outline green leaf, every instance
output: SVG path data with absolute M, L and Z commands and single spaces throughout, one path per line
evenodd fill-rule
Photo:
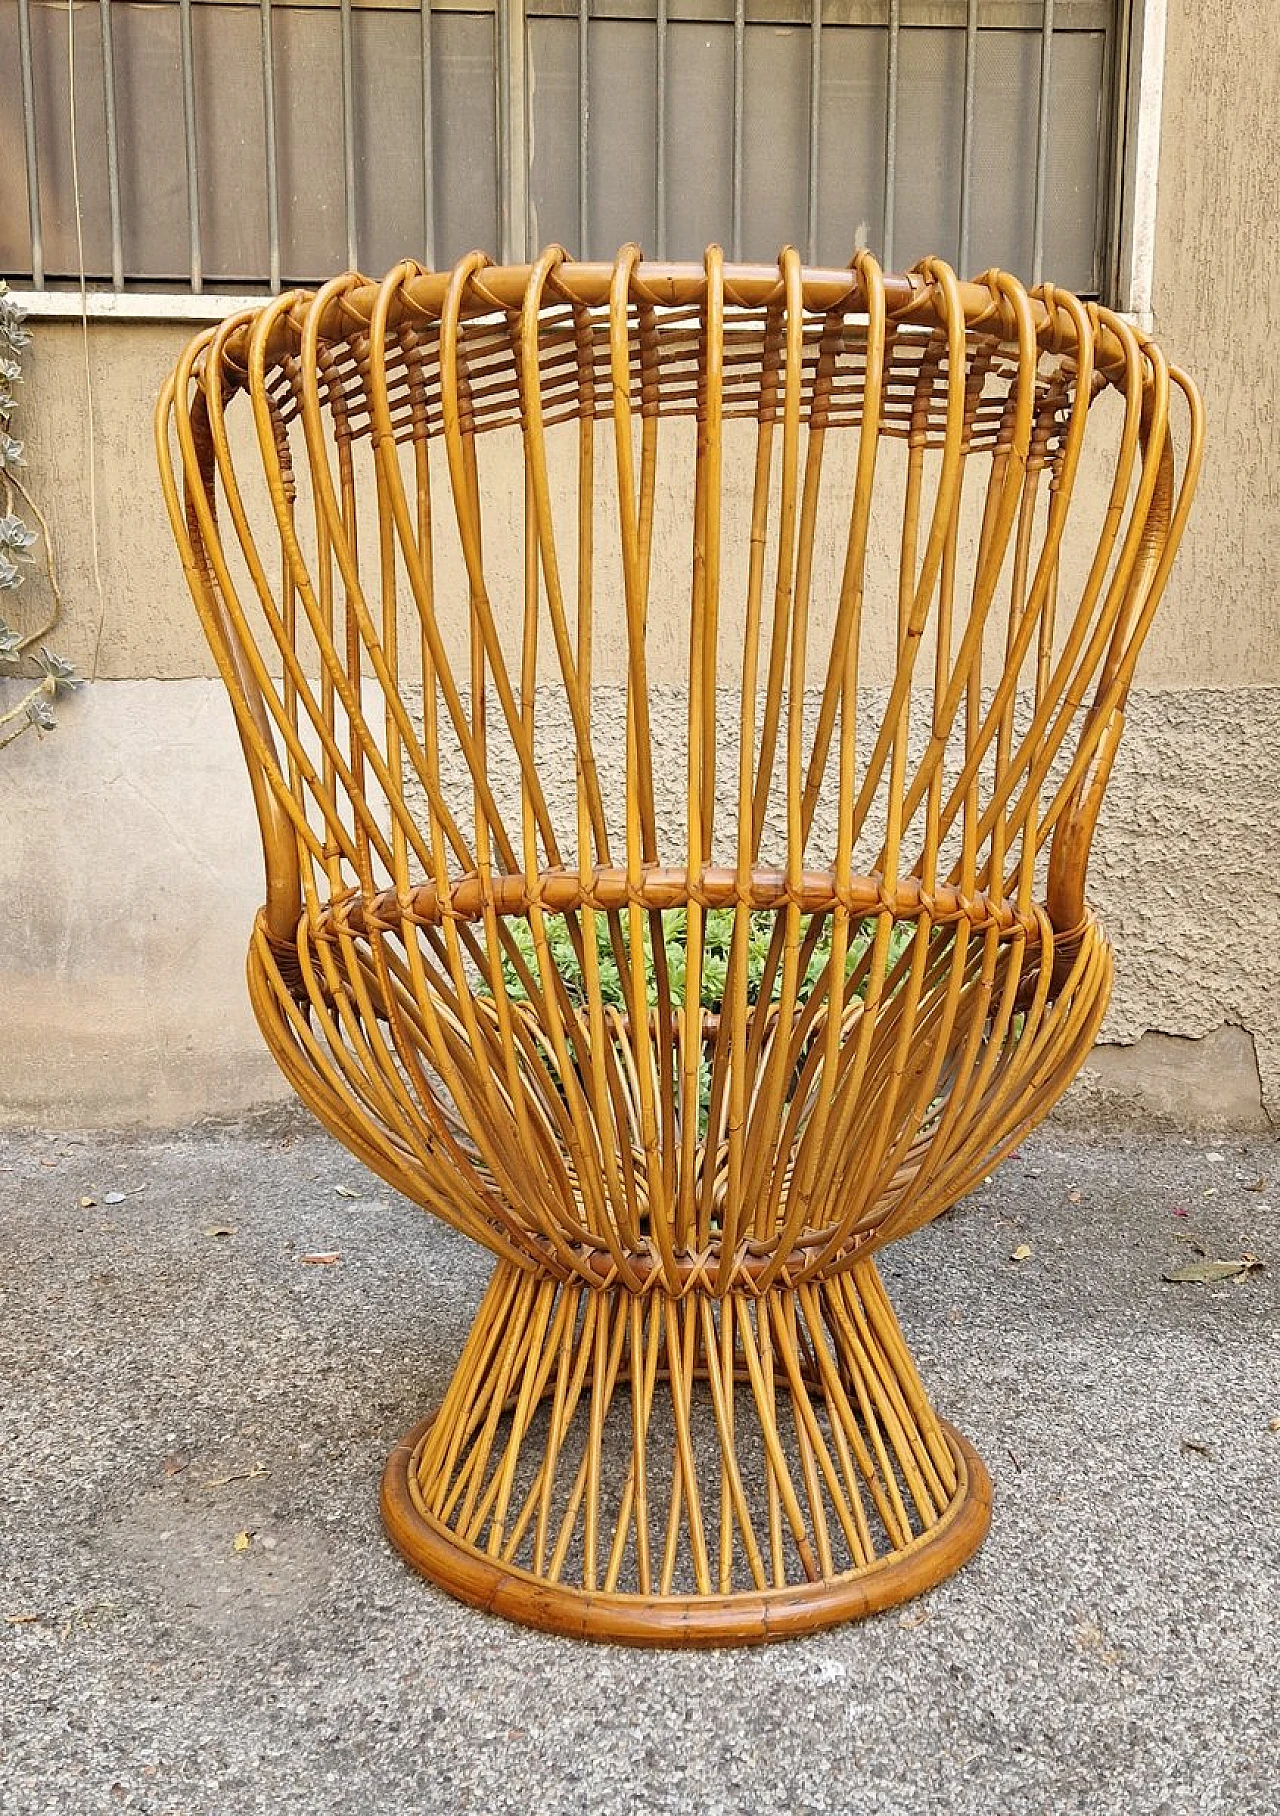
M 0 548 L 7 548 L 20 556 L 35 545 L 37 538 L 36 533 L 19 517 L 15 515 L 0 516 Z
M 53 682 L 55 695 L 65 690 L 73 689 L 82 685 L 82 679 L 68 661 L 50 650 L 46 646 L 42 646 L 35 658 L 37 665 Z
M 18 348 L 30 343 L 30 333 L 23 326 L 27 316 L 27 312 L 4 285 L 0 290 L 0 339 L 6 340 L 11 347 Z
M 30 344 L 32 334 L 21 325 L 25 318 L 25 312 L 9 301 L 5 301 L 0 307 L 0 341 L 14 351 L 20 350 Z

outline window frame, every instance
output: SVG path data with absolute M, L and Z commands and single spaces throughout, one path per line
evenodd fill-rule
M 1112 135 L 1102 231 L 1103 297 L 1144 330 L 1151 327 L 1164 65 L 1169 0 L 1119 0 L 1110 78 Z M 158 289 L 13 287 L 10 292 L 32 317 L 199 323 L 215 321 L 236 310 L 261 304 L 270 293 L 265 285 L 251 291 Z M 529 173 L 525 159 L 514 154 L 526 138 L 528 115 L 525 10 L 496 0 L 500 258 L 519 263 L 517 223 L 529 220 Z

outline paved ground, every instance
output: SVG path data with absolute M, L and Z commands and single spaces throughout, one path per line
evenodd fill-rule
M 170 1137 L 30 1137 L 0 1141 L 0 1804 L 15 1816 L 126 1810 L 189 1816 L 283 1813 L 773 1812 L 1119 1813 L 1280 1813 L 1280 1151 L 1273 1140 L 1038 1136 L 975 1200 L 886 1256 L 885 1274 L 938 1405 L 977 1442 L 996 1478 L 994 1530 L 973 1564 L 922 1601 L 859 1625 L 763 1651 L 675 1656 L 560 1643 L 463 1609 L 407 1573 L 380 1536 L 375 1494 L 384 1452 L 439 1394 L 483 1280 L 484 1262 L 294 1117 Z M 1268 1268 L 1212 1286 L 1164 1284 L 1161 1272 L 1195 1257 L 1194 1240 L 1213 1257 L 1258 1254 Z M 338 1250 L 329 1267 L 299 1257 Z

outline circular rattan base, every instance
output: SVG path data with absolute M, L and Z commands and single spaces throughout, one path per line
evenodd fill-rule
M 543 1579 L 526 1570 L 501 1563 L 482 1549 L 463 1543 L 442 1523 L 421 1513 L 409 1486 L 423 1442 L 435 1421 L 434 1412 L 412 1429 L 390 1454 L 382 1479 L 381 1512 L 390 1541 L 413 1568 L 459 1600 L 522 1624 L 564 1636 L 648 1647 L 705 1647 L 754 1644 L 807 1634 L 888 1609 L 927 1590 L 958 1570 L 977 1550 L 990 1528 L 992 1489 L 986 1466 L 965 1437 L 946 1421 L 938 1421 L 954 1459 L 958 1478 L 954 1498 L 935 1526 L 903 1548 L 885 1555 L 870 1565 L 831 1579 L 760 1592 L 650 1597 L 635 1594 L 593 1593 Z
M 499 1264 L 440 1408 L 397 1445 L 384 1472 L 381 1509 L 391 1540 L 414 1568 L 468 1603 L 548 1631 L 642 1645 L 707 1645 L 756 1642 L 808 1632 L 891 1606 L 937 1583 L 971 1556 L 988 1528 L 991 1492 L 985 1468 L 965 1440 L 934 1413 L 871 1259 L 821 1283 L 713 1298 L 695 1289 L 677 1299 L 564 1283 Z

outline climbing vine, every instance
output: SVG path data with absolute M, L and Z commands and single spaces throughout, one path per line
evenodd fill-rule
M 70 663 L 49 648 L 47 640 L 61 617 L 63 601 L 56 574 L 49 524 L 18 471 L 25 466 L 22 441 L 12 433 L 13 416 L 18 406 L 15 389 L 23 380 L 22 354 L 32 341 L 23 310 L 0 279 L 0 608 L 25 584 L 31 571 L 43 574 L 49 599 L 40 622 L 32 628 L 13 628 L 7 610 L 0 611 L 0 680 L 19 682 L 16 701 L 0 695 L 0 749 L 27 731 L 48 732 L 56 727 L 55 702 L 82 681 Z

